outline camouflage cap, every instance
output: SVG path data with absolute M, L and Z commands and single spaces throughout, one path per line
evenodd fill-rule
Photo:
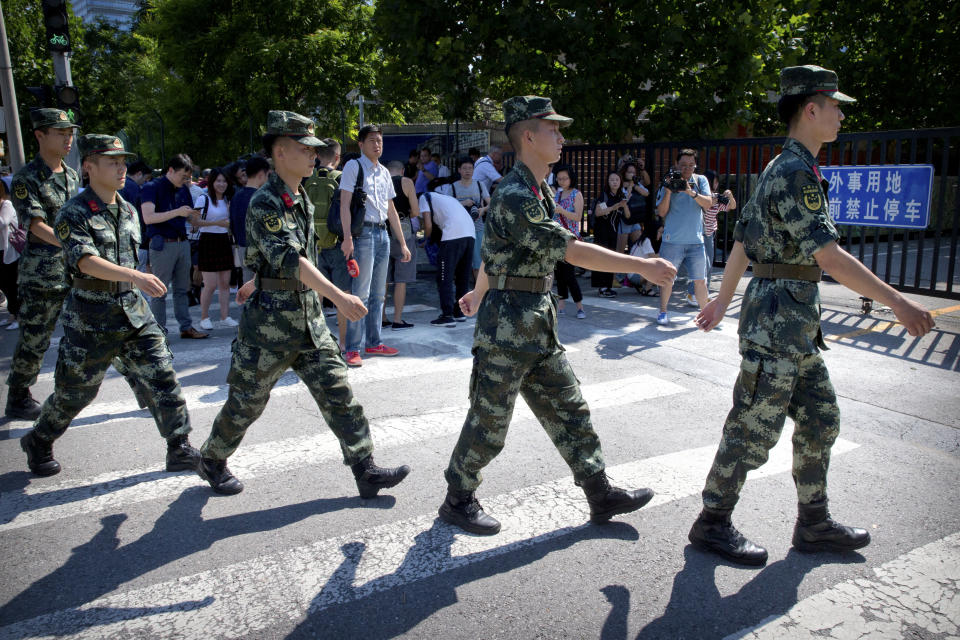
M 30 115 L 32 126 L 34 130 L 44 128 L 79 128 L 79 125 L 74 124 L 67 113 L 61 109 L 53 108 L 40 108 L 31 110 Z
M 838 77 L 835 72 L 815 65 L 805 65 L 784 68 L 781 72 L 780 78 L 781 82 L 781 96 L 818 94 L 822 94 L 842 102 L 855 102 L 856 100 L 838 90 Z
M 503 104 L 503 109 L 505 121 L 505 132 L 509 132 L 510 127 L 515 123 L 534 118 L 559 122 L 561 127 L 571 124 L 574 119 L 557 114 L 553 107 L 550 98 L 535 96 L 517 96 L 506 100 Z
M 118 138 L 114 136 L 102 134 L 86 134 L 78 138 L 78 149 L 82 159 L 90 155 L 98 154 L 108 156 L 136 156 L 136 154 L 125 150 L 122 141 Z
M 302 144 L 313 147 L 322 147 L 326 146 L 321 140 L 315 137 L 315 125 L 312 120 L 294 112 L 286 111 L 272 110 L 268 112 L 267 130 L 268 134 L 292 137 Z

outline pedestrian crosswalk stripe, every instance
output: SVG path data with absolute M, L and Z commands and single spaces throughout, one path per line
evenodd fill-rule
M 160 470 L 164 445 L 158 436 L 156 447 L 158 462 L 156 467 L 108 473 L 96 477 L 62 481 L 53 485 L 43 480 L 30 484 L 21 495 L 5 494 L 0 504 L 0 532 L 87 513 L 122 508 L 130 504 L 172 497 L 203 482 L 194 474 L 169 474 Z M 243 480 L 342 458 L 338 441 L 318 417 L 319 433 L 306 437 L 292 438 L 240 448 L 230 460 L 230 469 Z M 405 445 L 459 432 L 468 406 L 464 404 L 414 416 L 390 417 L 371 421 L 371 429 L 377 450 Z M 583 386 L 582 391 L 592 410 L 624 405 L 684 392 L 682 386 L 648 375 L 641 375 Z M 533 419 L 533 414 L 519 397 L 513 417 L 515 421 Z
M 911 551 L 874 569 L 875 578 L 861 578 L 844 582 L 807 598 L 793 606 L 784 615 L 774 616 L 758 625 L 727 636 L 724 640 L 778 640 L 782 638 L 867 638 L 873 640 L 898 640 L 902 638 L 926 636 L 955 638 L 960 636 L 960 597 L 956 588 L 960 583 L 960 533 L 956 533 Z
M 469 536 L 439 521 L 432 513 L 351 533 L 126 592 L 112 593 L 79 606 L 43 615 L 0 628 L 0 638 L 43 637 L 138 637 L 157 636 L 185 638 L 239 637 L 334 606 L 573 533 L 587 528 L 588 507 L 581 491 L 568 477 L 482 500 L 484 506 L 504 524 L 500 535 L 489 537 Z M 657 492 L 652 507 L 698 494 L 715 452 L 713 445 L 623 464 L 607 469 L 615 483 L 630 487 L 649 485 Z M 788 471 L 793 463 L 790 438 L 785 436 L 771 452 L 768 463 L 749 475 L 748 481 Z M 859 445 L 839 438 L 832 451 L 834 459 Z M 615 535 L 616 529 L 596 527 L 597 536 Z

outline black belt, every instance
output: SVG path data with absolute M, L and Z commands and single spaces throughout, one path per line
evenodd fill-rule
M 553 274 L 541 277 L 522 277 L 502 275 L 498 276 L 487 275 L 490 289 L 511 290 L 533 293 L 546 293 L 551 290 L 553 282 Z
M 363 224 L 364 227 L 378 228 L 384 231 L 387 227 L 386 223 L 382 222 L 366 222 L 366 220 Z
M 77 289 L 92 291 L 99 291 L 113 293 L 120 293 L 132 291 L 134 287 L 131 282 L 106 281 L 108 280 L 92 279 L 75 277 L 73 279 L 72 286 Z
M 164 242 L 181 242 L 186 240 L 188 239 L 185 236 L 181 237 L 177 237 L 173 238 L 163 237 Z
M 786 264 L 769 263 L 765 264 L 752 264 L 753 276 L 765 279 L 787 279 L 820 282 L 822 275 L 822 271 L 819 266 L 813 265 L 800 265 Z
M 299 280 L 292 278 L 288 279 L 282 278 L 268 278 L 262 277 L 257 279 L 256 286 L 257 288 L 264 291 L 276 291 L 280 290 L 289 291 L 306 291 L 310 289 Z

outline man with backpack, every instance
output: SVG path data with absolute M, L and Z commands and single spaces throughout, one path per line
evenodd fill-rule
M 304 184 L 304 188 L 314 207 L 314 221 L 317 240 L 317 267 L 338 289 L 349 292 L 351 284 L 344 255 L 340 248 L 340 239 L 328 229 L 327 219 L 334 195 L 339 186 L 342 172 L 336 169 L 340 159 L 341 145 L 331 137 L 323 140 L 325 147 L 318 148 L 318 165 L 313 174 Z M 340 349 L 344 349 L 346 342 L 347 320 L 339 313 L 337 319 Z

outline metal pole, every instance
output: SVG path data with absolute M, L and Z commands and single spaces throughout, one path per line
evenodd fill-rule
M 64 52 L 51 52 L 52 59 L 55 73 L 55 86 L 65 85 L 68 86 L 73 86 L 71 73 L 70 58 L 68 54 Z M 73 144 L 70 152 L 65 159 L 66 164 L 74 168 L 75 170 L 80 171 L 80 159 L 77 141 L 77 129 L 73 129 L 74 137 Z
M 161 154 L 160 163 L 164 167 L 167 159 L 165 154 L 164 143 L 164 123 L 163 119 L 161 115 L 156 109 L 152 109 L 152 110 L 158 118 L 160 122 L 160 156 Z
M 0 84 L 6 127 L 6 135 L 9 148 L 9 154 L 12 168 L 14 172 L 20 169 L 25 163 L 23 142 L 21 134 L 11 63 L 2 9 L 0 4 L 0 76 L 1 80 Z
M 359 121 L 358 128 L 363 128 L 364 124 L 364 98 L 363 94 L 358 96 L 359 116 Z

